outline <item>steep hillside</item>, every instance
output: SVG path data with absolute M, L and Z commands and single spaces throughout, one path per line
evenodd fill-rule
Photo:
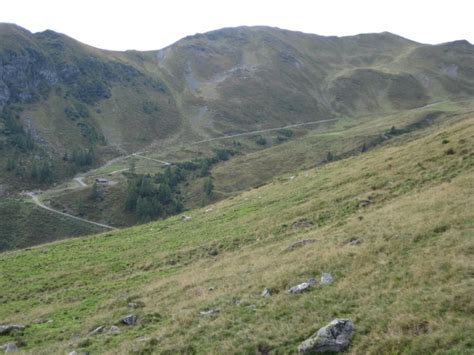
M 266 27 L 248 27 L 228 28 L 187 37 L 162 50 L 115 52 L 94 48 L 52 31 L 33 33 L 12 24 L 0 24 L 0 196 L 9 196 L 17 207 L 8 217 L 2 213 L 6 230 L 15 229 L 1 248 L 30 245 L 96 230 L 58 215 L 58 224 L 54 224 L 54 214 L 47 213 L 49 222 L 42 225 L 39 233 L 35 218 L 24 218 L 31 213 L 43 214 L 22 191 L 40 191 L 38 198 L 58 210 L 93 221 L 122 227 L 157 218 L 163 218 L 185 209 L 199 207 L 265 183 L 276 177 L 371 149 L 386 140 L 470 109 L 474 87 L 474 46 L 463 40 L 434 46 L 420 44 L 390 33 L 368 34 L 346 37 L 326 37 Z M 106 176 L 112 183 L 94 192 L 94 180 Z M 166 165 L 171 162 L 172 183 L 168 188 L 163 179 Z M 68 180 L 74 176 L 85 178 L 89 186 L 84 188 Z M 141 180 L 150 183 L 150 191 L 137 193 Z M 137 164 L 136 173 L 128 170 Z
M 0 25 L 0 107 L 2 111 L 0 129 L 0 146 L 3 151 L 1 165 L 6 166 L 10 160 L 19 163 L 1 171 L 2 185 L 7 189 L 11 187 L 23 188 L 32 184 L 47 184 L 98 164 L 106 158 L 122 154 L 125 150 L 134 151 L 158 138 L 163 138 L 175 132 L 181 123 L 174 100 L 165 84 L 156 77 L 140 71 L 125 62 L 123 54 L 99 50 L 82 44 L 66 36 L 50 31 L 33 34 L 16 26 Z M 47 177 L 36 176 L 31 172 L 36 165 L 46 165 L 51 170 Z
M 440 353 L 467 354 L 473 351 L 473 272 L 474 228 L 473 224 L 474 120 L 471 112 L 452 116 L 425 129 L 398 136 L 363 154 L 298 173 L 294 178 L 282 179 L 210 206 L 159 222 L 95 236 L 53 243 L 31 249 L 0 254 L 0 318 L 2 322 L 27 325 L 25 329 L 1 337 L 1 342 L 14 341 L 27 353 L 43 354 L 87 351 L 91 353 L 229 353 L 295 353 L 298 344 L 334 318 L 348 318 L 354 322 L 356 332 L 348 353 Z M 319 283 L 307 292 L 293 295 L 286 292 L 290 287 L 314 277 Z M 137 324 L 127 327 L 119 320 L 128 313 L 138 316 Z M 334 283 L 327 285 L 319 284 L 320 273 L 331 273 Z M 264 288 L 270 289 L 270 297 L 260 296 Z M 100 326 L 106 327 L 92 334 Z
M 49 31 L 34 34 L 14 25 L 0 24 L 0 33 L 0 131 L 1 165 L 5 166 L 0 175 L 0 183 L 6 192 L 37 186 L 46 186 L 82 170 L 88 170 L 115 156 L 140 150 L 153 143 L 156 150 L 185 141 L 192 141 L 225 134 L 344 116 L 356 117 L 370 113 L 382 113 L 419 107 L 438 100 L 470 97 L 473 93 L 474 46 L 462 41 L 436 46 L 422 45 L 389 33 L 367 34 L 349 37 L 325 37 L 264 27 L 244 27 L 224 29 L 188 37 L 162 50 L 147 52 L 111 52 L 90 47 L 61 34 Z M 35 174 L 34 169 L 45 170 L 45 174 Z

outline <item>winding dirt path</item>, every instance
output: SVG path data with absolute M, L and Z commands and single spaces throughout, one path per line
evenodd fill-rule
M 130 155 L 133 156 L 144 159 L 152 161 L 157 162 L 165 166 L 168 166 L 173 165 L 169 162 L 168 162 L 152 158 L 151 158 L 144 156 L 140 155 L 140 153 L 134 153 Z
M 88 185 L 83 181 L 84 177 L 75 177 L 73 180 L 77 182 L 80 187 L 87 187 Z
M 334 119 L 330 119 L 317 121 L 313 121 L 295 124 L 280 127 L 258 130 L 229 135 L 220 136 L 199 141 L 191 143 L 189 145 L 194 145 L 202 143 L 209 142 L 217 140 L 228 139 L 237 137 L 246 136 L 262 133 L 292 128 L 308 125 L 312 125 L 322 123 L 336 121 L 339 119 L 334 117 Z
M 47 206 L 41 202 L 36 194 L 32 192 L 27 192 L 26 195 L 28 195 L 37 206 L 46 210 L 66 217 L 94 225 L 107 229 L 112 230 L 117 230 L 117 228 L 104 224 L 92 221 L 82 218 L 63 212 L 54 209 L 48 206 Z

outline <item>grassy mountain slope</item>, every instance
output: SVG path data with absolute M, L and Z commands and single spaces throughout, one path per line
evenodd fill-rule
M 0 220 L 0 251 L 19 248 L 25 248 L 30 246 L 70 237 L 101 232 L 102 228 L 95 228 L 84 223 L 76 222 L 67 218 L 59 218 L 50 212 L 46 212 L 36 207 L 31 203 L 25 203 L 20 200 L 10 199 L 2 199 L 0 202 L 0 214 L 2 217 Z
M 472 258 L 474 234 L 472 180 L 474 165 L 474 124 L 472 112 L 453 116 L 422 131 L 400 136 L 364 154 L 300 173 L 293 179 L 278 181 L 213 205 L 212 210 L 198 209 L 188 213 L 192 220 L 184 220 L 179 216 L 121 231 L 49 244 L 26 251 L 7 252 L 0 255 L 0 318 L 5 322 L 24 323 L 29 325 L 24 331 L 1 339 L 18 341 L 26 351 L 36 354 L 77 350 L 105 353 L 282 353 L 295 352 L 299 343 L 333 318 L 351 317 L 357 327 L 350 353 L 470 353 L 473 348 Z M 289 295 L 284 290 L 311 277 L 318 277 L 322 272 L 330 272 L 336 281 L 331 286 L 319 286 L 303 295 Z M 97 326 L 117 324 L 120 317 L 132 312 L 139 316 L 139 324 L 133 327 L 120 327 L 120 334 L 86 335 Z M 221 311 L 216 317 L 204 317 L 198 312 L 217 308 Z M 296 242 L 311 239 L 315 242 L 292 250 L 286 250 Z M 259 296 L 265 286 L 273 292 L 269 299 Z M 126 307 L 129 302 L 143 303 L 143 307 L 132 310 Z
M 422 45 L 389 33 L 369 34 L 347 37 L 325 37 L 264 27 L 241 27 L 218 30 L 185 38 L 162 50 L 146 52 L 129 51 L 123 52 L 104 51 L 80 43 L 64 35 L 49 31 L 33 34 L 15 25 L 0 24 L 0 108 L 4 109 L 0 126 L 0 144 L 4 152 L 0 164 L 5 165 L 8 159 L 21 160 L 26 169 L 8 173 L 2 172 L 1 178 L 6 187 L 20 189 L 33 183 L 28 170 L 35 161 L 54 160 L 54 178 L 59 180 L 74 173 L 74 167 L 60 159 L 77 149 L 95 148 L 97 164 L 125 152 L 134 152 L 155 142 L 157 149 L 181 142 L 222 134 L 342 116 L 356 116 L 419 107 L 436 100 L 472 96 L 474 81 L 472 72 L 474 52 L 473 46 L 463 41 L 436 46 Z
M 123 210 L 128 180 L 121 174 L 112 176 L 118 185 L 104 191 L 103 198 L 97 201 L 88 200 L 89 189 L 71 191 L 56 185 L 78 174 L 90 173 L 89 182 L 113 165 L 117 170 L 126 169 L 131 158 L 128 154 L 140 151 L 149 157 L 178 162 L 209 158 L 217 148 L 235 149 L 232 141 L 218 141 L 196 146 L 188 144 L 211 137 L 319 120 L 337 119 L 337 123 L 300 127 L 289 140 L 275 132 L 262 135 L 269 143 L 260 146 L 252 136 L 237 139 L 239 152 L 228 161 L 216 164 L 209 170 L 215 186 L 213 197 L 203 195 L 203 185 L 207 177 L 192 176 L 183 185 L 180 192 L 186 207 L 193 208 L 267 182 L 276 176 L 320 164 L 328 153 L 339 156 L 346 156 L 377 140 L 392 126 L 402 128 L 423 117 L 418 108 L 438 102 L 441 106 L 423 112 L 443 111 L 442 116 L 452 112 L 445 102 L 471 101 L 474 90 L 474 46 L 463 40 L 434 46 L 420 44 L 389 33 L 368 34 L 346 37 L 326 37 L 265 27 L 228 28 L 187 37 L 162 50 L 145 52 L 131 51 L 123 52 L 105 51 L 82 44 L 65 35 L 49 31 L 33 33 L 14 25 L 0 23 L 0 196 L 13 196 L 23 190 L 46 189 L 55 207 L 94 220 L 124 226 L 137 222 L 138 218 Z M 16 225 L 19 239 L 29 240 L 35 224 Z M 149 160 L 142 160 L 138 171 L 154 173 L 163 170 Z M 66 235 L 77 227 L 73 224 L 62 231 L 51 231 L 51 235 Z M 125 157 L 119 164 L 107 164 L 112 158 Z M 41 238 L 50 240 L 46 228 Z
M 185 145 L 148 153 L 145 157 L 179 163 L 197 158 L 210 157 L 213 153 L 213 149 L 234 149 L 238 147 L 239 153 L 227 160 L 213 165 L 209 172 L 209 176 L 194 176 L 180 185 L 180 196 L 186 208 L 200 207 L 213 201 L 219 200 L 261 185 L 283 174 L 293 175 L 299 170 L 326 164 L 328 154 L 332 155 L 334 160 L 361 153 L 401 134 L 407 134 L 446 119 L 453 114 L 457 115 L 472 110 L 472 105 L 468 102 L 445 102 L 424 108 L 394 113 L 386 115 L 369 115 L 352 119 L 340 119 L 309 128 L 297 127 L 289 131 L 292 135 L 288 138 L 282 135 L 281 130 L 194 145 Z M 119 174 L 107 175 L 108 168 L 90 172 L 88 180 L 89 184 L 98 176 L 105 176 L 118 184 L 101 189 L 101 201 L 89 201 L 90 188 L 49 194 L 44 199 L 59 210 L 66 210 L 75 215 L 80 215 L 92 220 L 118 226 L 128 226 L 141 221 L 124 209 L 127 193 L 125 177 Z M 155 162 L 143 159 L 137 162 L 137 172 L 152 174 L 162 172 L 164 168 Z M 210 176 L 215 187 L 211 197 L 205 195 L 203 185 Z M 128 169 L 130 161 L 123 161 L 112 170 Z M 256 143 L 257 138 L 263 138 L 266 142 L 265 146 L 261 146 Z M 389 133 L 395 125 L 395 134 Z

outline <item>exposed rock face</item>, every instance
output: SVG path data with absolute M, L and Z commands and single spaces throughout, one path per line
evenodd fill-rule
M 0 325 L 0 335 L 7 335 L 15 331 L 20 330 L 22 330 L 26 327 L 22 325 L 16 325 L 12 324 L 10 325 Z
M 302 342 L 298 347 L 298 353 L 312 353 L 335 352 L 340 352 L 346 350 L 350 343 L 353 335 L 353 330 L 354 330 L 352 321 L 347 319 L 335 319 L 327 325 L 319 330 L 309 338 Z
M 292 287 L 288 290 L 288 293 L 293 294 L 297 294 L 307 291 L 316 285 L 316 281 L 313 277 L 312 279 L 310 279 L 306 282 L 304 282 Z

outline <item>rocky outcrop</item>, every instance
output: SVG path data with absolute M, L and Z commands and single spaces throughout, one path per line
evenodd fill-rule
M 353 334 L 354 327 L 352 321 L 347 319 L 335 319 L 327 325 L 319 330 L 309 338 L 302 342 L 298 347 L 298 352 L 306 354 L 307 353 L 340 352 L 346 350 L 350 344 Z

